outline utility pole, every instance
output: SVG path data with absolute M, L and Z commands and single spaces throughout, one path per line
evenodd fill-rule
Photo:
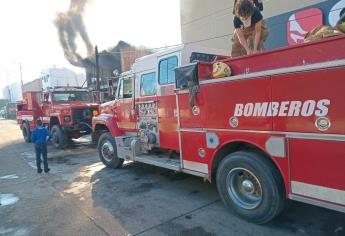
M 99 93 L 100 90 L 100 77 L 99 62 L 99 57 L 98 48 L 99 47 L 95 46 L 95 50 L 96 66 L 96 88 Z
M 20 73 L 21 85 L 22 89 L 23 88 L 23 84 L 22 71 L 22 65 L 23 64 L 19 63 L 20 69 Z

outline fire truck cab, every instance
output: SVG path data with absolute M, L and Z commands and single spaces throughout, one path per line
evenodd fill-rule
M 31 141 L 31 132 L 34 128 L 36 119 L 41 119 L 44 125 L 50 129 L 52 134 L 52 141 L 55 147 L 62 148 L 66 146 L 69 139 L 74 138 L 78 138 L 84 135 L 90 134 L 92 130 L 91 123 L 93 115 L 98 114 L 98 105 L 92 96 L 92 94 L 87 89 L 75 87 L 56 87 L 54 88 L 49 88 L 43 91 L 28 91 L 23 93 L 23 100 L 17 102 L 17 122 L 22 130 L 24 139 L 27 143 Z
M 218 57 L 211 51 L 193 51 L 184 46 L 153 54 L 137 60 L 132 67 L 132 71 L 123 74 L 119 81 L 115 101 L 101 105 L 101 114 L 93 119 L 93 130 L 99 135 L 98 148 L 100 158 L 105 165 L 112 168 L 119 168 L 124 161 L 140 162 L 194 175 L 216 182 L 219 194 L 224 204 L 232 209 L 243 218 L 256 223 L 266 223 L 282 212 L 287 198 L 345 212 L 345 101 L 343 93 L 345 68 L 345 36 L 338 36 L 314 42 L 258 53 L 254 55 L 235 58 Z M 224 78 L 214 78 L 212 73 L 214 62 L 221 62 L 231 67 L 232 75 Z

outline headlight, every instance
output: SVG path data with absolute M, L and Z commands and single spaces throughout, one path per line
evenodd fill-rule
M 98 116 L 99 114 L 97 110 L 95 110 L 92 112 L 93 116 Z
M 70 122 L 71 120 L 71 116 L 64 116 L 64 122 Z

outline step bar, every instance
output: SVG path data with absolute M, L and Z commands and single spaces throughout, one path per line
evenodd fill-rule
M 174 159 L 172 159 L 168 156 L 158 155 L 160 156 L 154 155 L 141 155 L 135 157 L 135 161 L 156 166 L 161 167 L 172 170 L 176 171 L 181 172 L 181 164 L 180 160 Z

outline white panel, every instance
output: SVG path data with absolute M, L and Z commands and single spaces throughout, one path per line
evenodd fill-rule
M 343 190 L 335 189 L 321 186 L 304 183 L 295 181 L 292 181 L 291 184 L 292 189 L 292 193 L 310 197 L 317 199 L 326 201 L 343 205 L 345 205 L 345 191 Z
M 206 164 L 197 162 L 189 161 L 184 160 L 183 163 L 184 168 L 187 169 L 200 172 L 203 173 L 209 174 L 208 173 L 208 165 Z
M 275 157 L 279 157 L 283 158 L 286 157 L 285 144 L 285 138 L 283 137 L 276 137 L 272 136 L 267 140 L 265 146 L 266 146 L 266 150 L 270 153 L 269 154 Z

